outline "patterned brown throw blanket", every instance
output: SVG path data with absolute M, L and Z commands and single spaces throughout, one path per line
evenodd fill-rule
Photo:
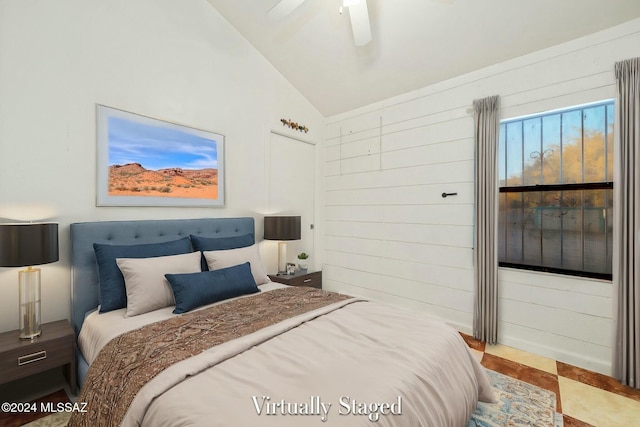
M 91 366 L 77 401 L 86 403 L 87 413 L 74 413 L 68 427 L 85 426 L 115 426 L 121 424 L 134 397 L 145 384 L 170 366 L 202 352 L 212 347 L 252 333 L 287 319 L 352 297 L 307 287 L 290 287 L 270 291 L 181 315 L 134 330 L 111 340 L 101 351 Z

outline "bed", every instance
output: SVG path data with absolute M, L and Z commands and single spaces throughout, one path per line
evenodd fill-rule
M 351 426 L 377 424 L 387 426 L 465 426 L 478 401 L 493 401 L 492 387 L 485 372 L 457 332 L 442 323 L 416 313 L 323 290 L 287 286 L 271 282 L 262 269 L 256 247 L 253 217 L 91 222 L 71 224 L 72 256 L 72 323 L 78 337 L 78 379 L 81 390 L 77 400 L 86 404 L 86 412 L 75 412 L 69 425 L 218 426 L 297 426 L 325 424 Z M 126 281 L 126 302 L 108 293 L 105 254 L 115 257 L 120 277 Z M 151 284 L 161 272 L 171 286 Z

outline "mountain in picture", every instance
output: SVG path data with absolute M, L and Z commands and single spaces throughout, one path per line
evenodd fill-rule
M 116 164 L 109 166 L 108 192 L 109 196 L 141 196 L 206 199 L 218 199 L 218 170 L 211 168 L 199 169 L 167 168 L 155 170 L 146 169 L 139 163 Z

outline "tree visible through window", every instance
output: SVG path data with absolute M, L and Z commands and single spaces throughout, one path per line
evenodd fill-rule
M 612 258 L 613 156 L 613 101 L 601 103 L 500 122 L 499 157 L 499 261 L 501 266 L 522 268 L 601 278 L 611 279 Z

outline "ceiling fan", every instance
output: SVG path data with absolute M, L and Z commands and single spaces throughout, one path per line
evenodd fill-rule
M 354 39 L 355 46 L 363 46 L 369 43 L 372 38 L 367 4 L 367 0 L 340 0 L 340 5 L 339 11 L 342 15 L 343 8 L 347 8 L 349 12 Z M 275 19 L 279 19 L 288 15 L 306 0 L 280 0 L 274 7 L 270 9 L 267 15 Z

